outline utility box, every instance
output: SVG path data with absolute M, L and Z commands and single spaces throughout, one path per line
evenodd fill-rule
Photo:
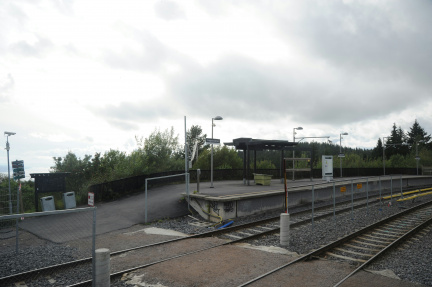
M 333 156 L 323 155 L 322 158 L 322 179 L 327 181 L 328 182 L 331 180 L 333 180 Z
M 256 186 L 257 185 L 270 185 L 271 183 L 271 181 L 272 175 L 262 174 L 258 174 L 254 173 L 254 178 Z
M 48 197 L 44 197 L 40 198 L 40 200 L 42 211 L 55 211 L 55 204 L 54 197 L 52 196 L 46 196 Z
M 77 208 L 76 207 L 76 203 L 75 194 L 72 190 L 72 192 L 69 192 L 63 193 L 63 201 L 65 209 Z

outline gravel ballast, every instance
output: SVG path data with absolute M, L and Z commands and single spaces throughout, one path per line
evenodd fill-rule
M 349 212 L 315 222 L 313 228 L 310 224 L 291 229 L 291 238 L 288 250 L 300 254 L 306 253 L 339 238 L 403 210 L 396 205 L 390 205 L 386 202 L 382 204 L 370 204 L 367 213 L 365 208 L 354 210 L 352 214 Z M 432 259 L 430 248 L 432 241 L 432 233 L 430 229 L 415 240 L 402 246 L 367 268 L 375 270 L 392 270 L 397 276 L 403 280 L 428 286 L 432 286 L 432 279 L 430 263 Z M 76 258 L 76 249 L 65 245 L 46 244 L 42 246 L 26 247 L 22 254 L 16 255 L 13 250 L 2 254 L 0 261 L 2 267 L 0 272 L 3 276 L 27 270 L 60 263 Z M 215 227 L 209 228 L 197 227 L 190 224 L 196 220 L 188 216 L 179 218 L 162 220 L 138 228 L 155 227 L 173 230 L 187 234 L 194 234 L 212 230 Z M 274 213 L 269 212 L 262 214 L 235 219 L 233 224 L 238 225 L 260 219 L 269 218 L 280 215 L 280 211 Z M 267 236 L 256 240 L 252 240 L 246 243 L 261 246 L 273 246 L 280 247 L 278 236 Z M 45 283 L 32 282 L 33 286 L 54 286 L 58 283 L 62 286 L 68 285 L 68 278 L 58 278 L 52 276 L 56 283 L 48 285 L 48 277 L 44 279 Z M 406 203 L 403 207 L 408 208 L 424 202 L 426 198 L 413 203 Z M 116 281 L 113 286 L 131 286 L 122 281 Z M 295 208 L 289 210 L 294 213 Z M 229 274 L 234 276 L 237 274 Z M 170 286 L 178 286 L 174 284 Z

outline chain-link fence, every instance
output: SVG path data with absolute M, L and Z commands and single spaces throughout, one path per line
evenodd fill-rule
M 0 286 L 66 286 L 74 283 L 92 279 L 93 259 L 95 246 L 96 208 L 78 208 L 72 209 L 23 214 L 8 215 L 0 216 Z
M 10 192 L 9 193 L 9 188 L 5 187 L 7 188 L 0 187 L 0 215 L 8 215 L 12 214 L 19 213 L 19 207 L 20 209 L 18 197 L 19 199 L 18 193 L 19 191 L 12 187 L 11 188 Z

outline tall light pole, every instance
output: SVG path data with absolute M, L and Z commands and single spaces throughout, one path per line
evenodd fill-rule
M 292 178 L 293 182 L 295 179 L 295 175 L 294 168 L 295 162 L 294 157 L 295 159 L 295 152 L 293 148 L 293 153 L 292 158 L 293 156 L 292 165 L 293 171 Z M 303 130 L 303 128 L 301 127 L 296 127 L 298 128 L 293 128 L 293 142 L 295 142 L 295 137 L 296 133 L 295 130 Z
M 8 170 L 8 177 L 9 191 L 9 209 L 11 215 L 12 213 L 12 209 L 11 194 L 10 177 L 10 167 L 9 154 L 10 146 L 8 141 L 8 137 L 17 133 L 13 132 L 9 132 L 5 131 L 4 134 L 5 135 L 7 136 L 6 148 L 7 152 Z
M 340 133 L 340 152 L 339 156 L 340 160 L 340 177 L 342 177 L 342 154 L 341 145 L 342 135 L 348 135 L 348 133 L 346 132 L 342 132 L 344 133 Z
M 383 137 L 383 143 L 382 141 L 383 149 L 383 175 L 385 175 L 385 147 L 386 149 L 385 139 L 391 138 L 389 137 Z
M 215 187 L 213 185 L 213 144 L 211 144 L 211 184 L 210 188 L 211 188 Z M 215 116 L 217 117 L 212 118 L 212 140 L 213 138 L 213 127 L 215 126 L 214 124 L 214 120 L 222 120 L 224 119 L 220 116 Z
M 419 143 L 423 143 L 426 141 L 424 140 L 418 140 L 420 141 L 416 142 L 416 155 L 415 160 L 416 158 L 416 162 L 417 176 L 418 174 L 418 166 L 420 158 L 418 155 L 418 147 Z

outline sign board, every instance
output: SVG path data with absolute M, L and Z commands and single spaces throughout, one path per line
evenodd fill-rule
M 362 187 L 362 183 L 358 183 L 357 185 L 357 189 L 361 189 Z
M 340 158 L 344 158 L 346 156 L 342 153 L 337 156 Z
M 346 186 L 342 186 L 341 188 L 340 186 L 340 192 L 346 192 Z
M 94 193 L 92 192 L 88 192 L 88 205 L 94 207 Z
M 420 157 L 418 156 L 415 157 L 416 160 L 420 160 Z
M 24 161 L 22 160 L 17 160 L 12 162 L 13 174 L 13 179 L 17 180 L 18 179 L 25 178 L 24 163 Z
M 332 180 L 333 178 L 333 156 L 322 155 L 322 179 L 328 181 Z
M 220 139 L 206 138 L 206 144 L 217 145 L 221 144 L 220 143 Z

